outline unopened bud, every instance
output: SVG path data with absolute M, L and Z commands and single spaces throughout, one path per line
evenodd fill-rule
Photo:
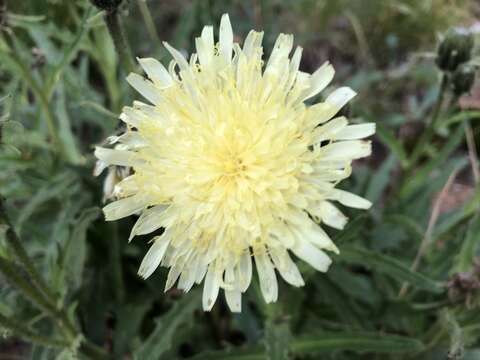
M 472 47 L 474 43 L 472 34 L 468 31 L 457 29 L 450 29 L 445 35 L 445 37 L 440 44 L 438 49 L 436 62 L 439 68 L 444 71 L 455 71 L 459 65 L 464 63 L 470 60 Z
M 474 83 L 475 79 L 475 69 L 472 65 L 464 64 L 459 67 L 453 74 L 452 81 L 452 88 L 455 95 L 459 96 L 466 93 L 469 93 Z

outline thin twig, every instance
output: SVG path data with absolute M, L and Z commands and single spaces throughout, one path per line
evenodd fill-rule
M 460 169 L 461 168 L 456 168 L 450 175 L 448 179 L 434 203 L 425 234 L 420 245 L 414 260 L 410 268 L 413 272 L 417 270 L 421 260 L 425 254 L 427 249 L 431 242 L 433 231 L 439 216 L 442 203 L 445 197 L 457 175 Z M 401 288 L 398 297 L 400 298 L 404 297 L 408 289 L 408 284 L 404 283 Z

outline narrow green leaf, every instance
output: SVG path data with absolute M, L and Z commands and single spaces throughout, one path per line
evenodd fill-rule
M 376 129 L 376 133 L 382 143 L 384 143 L 398 159 L 404 168 L 408 166 L 408 157 L 404 148 L 400 141 L 395 136 L 391 130 L 379 123 L 377 123 Z
M 430 279 L 424 275 L 411 270 L 401 262 L 389 256 L 357 247 L 343 247 L 337 261 L 343 261 L 362 265 L 381 273 L 389 275 L 402 282 L 407 282 L 416 287 L 422 289 L 432 292 L 439 293 L 443 291 L 440 283 Z
M 158 359 L 171 348 L 173 339 L 178 328 L 192 316 L 193 311 L 199 307 L 200 303 L 198 292 L 193 291 L 183 296 L 181 300 L 177 301 L 167 313 L 156 319 L 156 325 L 154 330 L 142 345 L 134 353 L 134 358 L 139 360 L 148 359 Z
M 442 147 L 436 156 L 430 160 L 422 167 L 416 170 L 416 171 L 412 177 L 406 177 L 405 182 L 400 191 L 400 197 L 405 199 L 409 197 L 417 188 L 427 183 L 428 182 L 428 178 L 432 171 L 440 167 L 447 159 L 456 148 L 462 140 L 464 135 L 463 126 L 458 126 L 448 140 Z
M 469 221 L 467 232 L 465 238 L 463 242 L 456 260 L 455 272 L 465 272 L 471 270 L 473 263 L 474 259 L 476 256 L 480 242 L 480 211 L 475 214 L 475 216 Z
M 258 347 L 247 349 L 230 349 L 222 351 L 208 351 L 200 354 L 190 359 L 195 360 L 267 360 L 267 356 L 262 348 Z
M 81 285 L 85 260 L 86 258 L 86 234 L 89 226 L 100 214 L 100 209 L 96 207 L 92 207 L 84 210 L 81 214 L 76 223 L 71 236 L 64 250 L 63 267 L 66 271 L 66 283 L 71 291 L 75 291 Z
M 291 348 L 293 353 L 297 355 L 303 355 L 321 352 L 326 352 L 343 350 L 347 350 L 361 352 L 384 353 L 412 352 L 423 350 L 423 344 L 418 340 L 406 337 L 394 335 L 388 335 L 373 333 L 351 333 L 347 332 L 343 333 L 321 333 L 317 335 L 311 335 L 298 338 L 292 342 Z
M 466 120 L 471 120 L 480 119 L 480 111 L 463 111 L 459 113 L 445 119 L 441 121 L 438 127 L 436 128 L 443 128 L 458 123 L 460 123 Z
M 391 178 L 390 174 L 393 169 L 397 163 L 396 157 L 392 153 L 383 163 L 378 170 L 379 171 L 372 172 L 371 177 L 367 189 L 365 197 L 371 201 L 372 203 L 376 203 L 378 201 L 388 185 L 391 183 Z
M 57 96 L 55 109 L 58 121 L 58 134 L 61 144 L 63 152 L 67 160 L 73 164 L 81 164 L 85 162 L 84 158 L 83 158 L 78 149 L 72 129 L 70 118 L 67 111 L 66 104 L 64 88 L 61 82 L 57 89 Z

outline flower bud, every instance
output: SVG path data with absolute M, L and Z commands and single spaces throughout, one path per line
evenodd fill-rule
M 455 71 L 459 65 L 470 60 L 471 52 L 473 45 L 473 39 L 472 34 L 466 31 L 458 29 L 450 29 L 446 34 L 438 49 L 436 62 L 439 68 L 444 71 Z
M 453 74 L 452 81 L 452 88 L 455 95 L 459 96 L 470 91 L 474 83 L 475 79 L 475 69 L 472 65 L 464 64 L 459 67 Z
M 112 12 L 118 8 L 122 1 L 123 0 L 91 0 L 91 3 L 95 6 L 102 10 L 104 10 L 108 12 Z

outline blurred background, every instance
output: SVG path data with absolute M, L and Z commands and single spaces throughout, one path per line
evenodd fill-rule
M 0 1 L 0 333 L 0 359 L 229 359 L 233 360 L 280 359 L 480 359 L 480 263 L 477 259 L 480 240 L 480 195 L 478 157 L 480 138 L 480 89 L 474 80 L 479 64 L 480 4 L 473 0 L 230 0 L 226 1 L 118 0 L 72 1 L 50 0 Z M 93 147 L 120 130 L 118 116 L 122 108 L 140 97 L 124 80 L 129 71 L 141 72 L 134 57 L 156 57 L 165 64 L 171 61 L 160 42 L 166 41 L 188 54 L 194 51 L 194 39 L 205 25 L 218 26 L 222 13 L 229 13 L 237 42 L 241 43 L 250 29 L 264 30 L 264 50 L 267 57 L 279 33 L 293 33 L 296 44 L 305 48 L 300 70 L 312 72 L 328 59 L 336 69 L 336 77 L 327 92 L 346 84 L 359 93 L 350 106 L 342 111 L 355 122 L 377 122 L 372 157 L 356 162 L 353 176 L 339 186 L 369 198 L 375 205 L 367 212 L 345 210 L 351 220 L 345 230 L 328 232 L 342 251 L 327 274 L 320 274 L 301 264 L 306 286 L 300 289 L 281 284 L 278 304 L 265 305 L 255 282 L 246 293 L 241 314 L 230 314 L 221 298 L 209 314 L 200 310 L 200 288 L 185 295 L 175 289 L 163 293 L 166 271 L 161 268 L 146 282 L 135 275 L 150 237 L 139 237 L 129 245 L 126 240 L 135 217 L 107 224 L 100 210 L 114 183 L 122 176 L 121 169 L 112 169 L 109 176 L 93 177 Z

